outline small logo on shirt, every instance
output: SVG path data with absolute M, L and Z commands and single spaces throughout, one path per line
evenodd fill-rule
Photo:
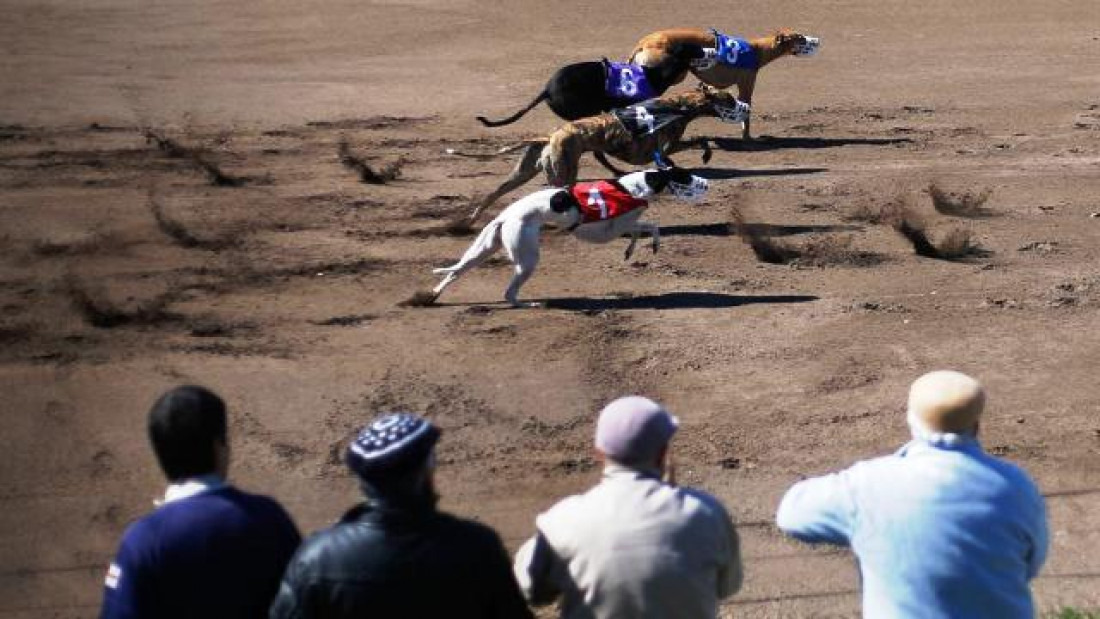
M 117 564 L 111 563 L 107 571 L 105 579 L 105 585 L 107 588 L 116 589 L 122 576 L 122 570 Z

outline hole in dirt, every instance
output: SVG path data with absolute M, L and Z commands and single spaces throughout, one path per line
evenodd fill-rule
M 396 304 L 400 307 L 428 307 L 435 306 L 438 295 L 431 291 L 424 290 L 420 290 L 413 293 L 413 295 L 406 299 Z

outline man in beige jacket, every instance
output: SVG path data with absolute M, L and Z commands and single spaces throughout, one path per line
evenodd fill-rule
M 720 600 L 737 592 L 743 579 L 738 537 L 729 514 L 716 498 L 701 491 L 677 486 L 670 480 L 669 443 L 678 426 L 678 420 L 653 401 L 633 395 L 613 401 L 600 413 L 594 445 L 605 464 L 602 481 L 588 492 L 565 499 L 537 518 L 535 536 L 524 544 L 516 555 L 515 573 L 524 593 L 532 604 L 547 604 L 562 596 L 562 618 L 653 618 L 714 619 Z

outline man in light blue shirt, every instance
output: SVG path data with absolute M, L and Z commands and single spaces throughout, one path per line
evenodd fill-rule
M 925 374 L 910 387 L 907 419 L 914 439 L 893 455 L 860 462 L 842 472 L 802 481 L 788 490 L 779 507 L 776 524 L 786 533 L 802 541 L 850 546 L 859 560 L 863 592 L 863 614 L 867 617 L 1035 617 L 1029 581 L 1037 576 L 1047 555 L 1048 533 L 1044 502 L 1036 486 L 1021 468 L 986 454 L 976 438 L 986 394 L 978 381 L 952 370 Z

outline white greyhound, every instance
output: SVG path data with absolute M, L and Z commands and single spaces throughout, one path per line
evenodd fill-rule
M 644 199 L 653 196 L 668 188 L 671 194 L 686 200 L 698 200 L 708 189 L 707 181 L 676 167 L 631 173 L 616 180 L 579 183 L 563 188 L 549 188 L 531 194 L 511 204 L 484 228 L 459 261 L 451 266 L 432 270 L 445 278 L 432 290 L 436 298 L 463 274 L 477 266 L 503 246 L 514 267 L 514 274 L 505 292 L 505 300 L 514 307 L 535 307 L 537 303 L 519 303 L 518 297 L 519 290 L 533 274 L 539 259 L 540 232 L 543 224 L 550 224 L 567 230 L 582 241 L 604 244 L 628 234 L 632 237 L 625 251 L 625 259 L 631 258 L 640 235 L 644 232 L 651 234 L 653 253 L 659 250 L 659 229 L 656 224 L 639 220 L 649 203 Z

